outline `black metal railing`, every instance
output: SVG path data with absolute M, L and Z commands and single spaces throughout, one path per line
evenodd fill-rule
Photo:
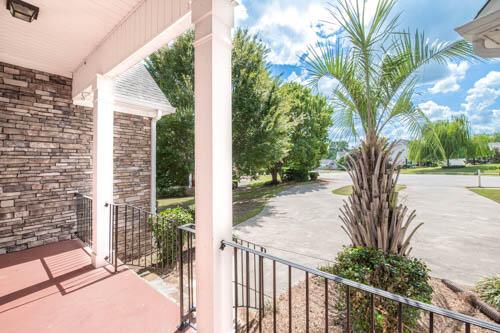
M 180 320 L 179 330 L 183 330 L 189 326 L 195 328 L 196 297 L 195 288 L 195 273 L 194 269 L 195 255 L 195 224 L 189 224 L 178 227 L 178 256 L 177 256 L 179 280 L 179 298 Z
M 397 295 L 386 291 L 362 284 L 334 275 L 298 264 L 243 245 L 233 241 L 223 241 L 221 245 L 222 250 L 229 247 L 233 249 L 235 304 L 239 304 L 240 289 L 244 289 L 246 300 L 250 297 L 252 290 L 250 275 L 253 255 L 258 262 L 256 270 L 258 276 L 257 291 L 258 311 L 251 316 L 250 306 L 246 302 L 244 314 L 236 307 L 234 312 L 236 332 L 269 332 L 286 331 L 290 332 L 295 331 L 308 332 L 312 331 L 311 316 L 311 282 L 321 289 L 322 300 L 314 299 L 314 305 L 322 308 L 321 312 L 323 325 L 320 330 L 316 324 L 314 331 L 321 331 L 326 332 L 333 331 L 330 309 L 333 302 L 332 297 L 332 284 L 342 287 L 337 289 L 343 292 L 345 296 L 337 295 L 344 298 L 345 309 L 343 325 L 343 332 L 353 332 L 353 316 L 352 307 L 353 295 L 361 293 L 368 297 L 369 332 L 376 332 L 375 299 L 394 302 L 397 306 L 397 318 L 393 318 L 396 322 L 397 329 L 393 330 L 400 333 L 409 331 L 405 325 L 404 314 L 406 306 L 428 314 L 427 322 L 423 331 L 435 332 L 435 318 L 439 316 L 456 322 L 460 328 L 453 332 L 471 332 L 472 327 L 480 328 L 495 332 L 500 332 L 500 325 L 485 321 L 476 318 Z M 304 307 L 293 308 L 293 289 L 294 284 L 292 276 L 296 277 L 302 275 L 306 282 L 303 289 Z M 278 317 L 277 305 L 279 288 L 277 284 L 278 269 L 280 265 L 280 283 L 285 282 L 284 290 L 288 292 L 287 301 L 287 314 Z M 304 311 L 300 324 L 304 324 L 302 328 L 297 328 L 299 314 L 295 311 Z M 266 277 L 272 280 L 264 284 Z M 245 274 L 240 274 L 244 271 L 240 267 L 245 267 Z M 239 320 L 240 315 L 244 316 L 243 320 Z M 313 315 L 317 319 L 318 313 Z
M 85 244 L 88 246 L 92 246 L 92 198 L 88 196 L 83 195 L 79 193 L 75 193 L 76 222 L 76 229 L 74 234 L 78 238 Z
M 180 225 L 174 221 L 167 220 L 159 215 L 152 214 L 145 210 L 131 205 L 123 204 L 108 204 L 110 217 L 109 218 L 110 237 L 109 242 L 109 254 L 108 261 L 114 266 L 116 270 L 119 265 L 125 264 L 140 269 L 146 269 L 157 270 L 161 272 L 175 268 L 177 263 L 177 227 Z
M 178 252 L 179 290 L 180 316 L 180 323 L 179 328 L 183 329 L 189 326 L 195 327 L 196 317 L 195 318 L 196 310 L 195 273 L 194 269 L 195 259 L 195 224 L 189 224 L 178 227 Z M 236 296 L 235 309 L 252 309 L 252 311 L 260 311 L 261 304 L 258 300 L 258 284 L 259 279 L 257 263 L 257 255 L 249 256 L 248 267 L 235 268 L 243 276 L 247 276 L 250 293 L 244 295 L 245 285 L 241 284 L 237 290 L 241 297 Z M 268 251 L 262 246 L 236 237 L 232 237 L 234 243 L 247 247 L 259 252 L 265 253 Z

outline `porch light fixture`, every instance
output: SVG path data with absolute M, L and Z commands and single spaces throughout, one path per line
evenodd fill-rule
M 7 0 L 7 10 L 9 10 L 12 16 L 27 22 L 31 22 L 34 20 L 36 20 L 39 12 L 39 8 L 33 5 L 20 0 Z

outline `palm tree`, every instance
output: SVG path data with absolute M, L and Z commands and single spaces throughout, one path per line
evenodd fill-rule
M 410 233 L 408 228 L 415 216 L 415 211 L 409 213 L 407 207 L 397 204 L 395 189 L 400 170 L 390 158 L 395 142 L 390 143 L 384 136 L 389 126 L 403 128 L 411 135 L 417 135 L 428 121 L 424 113 L 412 103 L 418 81 L 418 72 L 424 65 L 434 62 L 441 64 L 469 59 L 472 53 L 471 45 L 463 40 L 452 42 L 430 42 L 422 32 L 398 31 L 399 14 L 392 15 L 396 0 L 379 0 L 374 13 L 370 19 L 363 0 L 339 0 L 338 4 L 328 7 L 332 20 L 331 24 L 339 24 L 343 34 L 334 45 L 319 45 L 310 49 L 306 64 L 312 83 L 317 86 L 322 78 L 334 78 L 338 83 L 331 94 L 334 108 L 334 128 L 340 136 L 361 139 L 361 146 L 348 158 L 348 171 L 353 183 L 353 192 L 340 211 L 343 226 L 354 246 L 372 247 L 406 256 L 411 249 L 409 241 L 420 225 Z

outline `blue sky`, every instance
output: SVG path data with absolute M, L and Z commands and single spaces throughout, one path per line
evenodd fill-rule
M 257 33 L 270 49 L 268 60 L 271 64 L 273 73 L 289 81 L 303 81 L 306 77 L 301 65 L 308 46 L 328 39 L 333 42 L 339 32 L 337 26 L 324 22 L 330 20 L 326 9 L 327 5 L 336 1 L 310 0 L 240 0 L 241 4 L 236 11 L 236 25 Z M 446 65 L 430 65 L 422 70 L 418 94 L 415 98 L 415 102 L 432 120 L 443 119 L 462 114 L 467 115 L 475 133 L 500 132 L 500 59 L 479 63 L 450 63 Z M 472 19 L 486 0 L 399 0 L 396 10 L 402 13 L 400 21 L 402 29 L 423 29 L 429 38 L 443 41 L 454 40 L 460 38 L 454 29 Z M 321 90 L 326 96 L 331 86 L 326 81 Z M 376 0 L 367 0 L 368 8 L 373 7 Z

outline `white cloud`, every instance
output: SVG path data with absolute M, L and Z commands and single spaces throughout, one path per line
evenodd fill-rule
M 462 112 L 458 112 L 452 111 L 450 107 L 443 105 L 438 104 L 431 100 L 418 104 L 418 106 L 427 116 L 431 121 L 445 119 L 462 114 Z
M 242 3 L 244 2 L 240 2 L 236 7 L 234 12 L 234 16 L 235 26 L 238 26 L 249 17 L 248 14 L 247 7 Z
M 448 67 L 448 76 L 442 79 L 435 82 L 434 86 L 428 89 L 429 92 L 433 94 L 442 93 L 455 92 L 459 90 L 461 86 L 457 83 L 461 81 L 465 78 L 466 73 L 470 66 L 467 62 L 460 62 L 459 64 L 449 63 L 447 67 Z
M 306 52 L 309 45 L 315 45 L 318 40 L 325 41 L 319 35 L 328 35 L 338 30 L 338 26 L 324 22 L 331 20 L 328 12 L 322 3 L 307 3 L 305 8 L 303 4 L 286 2 L 284 3 L 275 0 L 267 6 L 263 14 L 250 29 L 250 33 L 258 33 L 261 38 L 267 43 L 270 49 L 270 53 L 268 59 L 271 63 L 280 64 L 295 64 L 299 62 L 299 57 Z
M 284 80 L 288 82 L 293 82 L 301 84 L 305 84 L 305 82 L 307 78 L 307 72 L 303 71 L 300 75 L 300 76 L 295 73 L 297 72 L 292 71 L 290 75 Z
M 323 95 L 327 97 L 332 97 L 332 93 L 337 87 L 339 83 L 340 82 L 336 79 L 331 77 L 324 77 L 319 80 L 318 85 L 318 91 Z
M 468 90 L 467 95 L 465 101 L 462 106 L 467 112 L 481 111 L 489 107 L 494 104 L 496 100 L 500 95 L 500 71 L 491 71 L 484 77 L 475 82 L 474 86 Z

